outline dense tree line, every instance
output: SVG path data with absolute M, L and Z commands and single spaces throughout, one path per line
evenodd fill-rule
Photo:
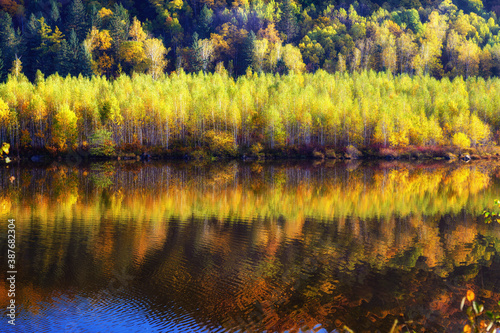
M 455 145 L 463 148 L 483 146 L 495 140 L 500 124 L 500 79 L 469 78 L 465 80 L 460 76 L 453 79 L 444 78 L 440 80 L 427 76 L 394 75 L 367 71 L 352 74 L 344 73 L 329 74 L 321 69 L 315 73 L 293 73 L 288 75 L 248 73 L 235 80 L 224 70 L 214 73 L 188 74 L 182 71 L 170 75 L 160 74 L 156 79 L 146 74 L 123 75 L 114 80 L 107 80 L 105 76 L 81 77 L 52 75 L 46 78 L 39 71 L 33 84 L 23 75 L 11 75 L 6 83 L 0 85 L 0 140 L 10 142 L 13 148 L 30 149 L 48 149 L 57 153 L 97 145 L 126 147 L 132 145 L 170 149 L 182 147 L 196 150 L 207 147 L 219 155 L 234 155 L 237 147 L 244 149 L 259 146 L 269 149 L 306 146 L 341 147 L 352 145 L 359 147 L 393 147 L 441 145 Z
M 497 15 L 500 11 L 500 3 L 495 0 L 414 0 L 398 1 L 364 0 L 358 1 L 312 0 L 238 0 L 231 2 L 224 0 L 199 0 L 97 1 L 76 0 L 68 1 L 40 1 L 0 0 L 0 73 L 4 81 L 9 71 L 21 69 L 30 80 L 34 80 L 38 69 L 47 75 L 57 72 L 62 76 L 81 74 L 85 76 L 98 75 L 114 78 L 123 73 L 130 74 L 147 72 L 154 77 L 182 68 L 187 72 L 213 71 L 218 67 L 225 67 L 232 76 L 244 75 L 249 67 L 256 72 L 281 73 L 324 70 L 331 72 L 371 70 L 413 75 L 429 74 L 437 78 L 448 76 L 495 76 L 500 74 L 500 41 Z

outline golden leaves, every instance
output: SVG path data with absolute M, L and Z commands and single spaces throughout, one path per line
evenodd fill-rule
M 120 44 L 119 55 L 120 59 L 126 63 L 131 64 L 135 71 L 139 67 L 141 67 L 141 64 L 145 62 L 146 58 L 146 55 L 144 51 L 144 46 L 142 42 L 136 41 L 126 41 Z
M 4 142 L 2 145 L 0 153 L 0 157 L 2 154 L 2 152 L 6 154 L 9 154 L 10 144 Z
M 467 300 L 470 302 L 471 302 L 475 299 L 475 295 L 473 291 L 472 290 L 468 290 L 466 296 Z
M 99 10 L 98 14 L 101 19 L 105 19 L 111 17 L 113 14 L 112 10 L 109 9 L 105 7 L 104 7 Z
M 55 121 L 53 125 L 53 138 L 54 142 L 58 147 L 62 151 L 67 149 L 68 145 L 70 146 L 76 142 L 77 136 L 77 118 L 75 113 L 71 110 L 67 104 L 64 104 L 59 110 L 55 116 Z
M 5 122 L 10 118 L 10 110 L 8 105 L 4 100 L 0 98 L 0 125 Z
M 97 68 L 100 74 L 102 75 L 106 74 L 110 74 L 113 66 L 114 64 L 114 59 L 111 57 L 106 53 L 103 54 L 103 55 L 98 58 L 97 64 Z
M 100 50 L 102 51 L 107 50 L 111 48 L 112 41 L 112 37 L 110 35 L 109 30 L 99 30 L 94 27 L 93 27 L 87 39 L 90 43 L 90 49 L 91 51 L 96 50 Z
M 169 53 L 170 49 L 166 49 L 161 40 L 154 38 L 145 40 L 144 47 L 145 54 L 149 62 L 149 67 L 148 72 L 155 80 L 160 76 L 167 64 L 166 55 Z
M 129 31 L 129 35 L 132 39 L 133 41 L 142 42 L 146 40 L 147 36 L 142 27 L 142 25 L 140 21 L 135 17 L 134 18 L 132 24 Z

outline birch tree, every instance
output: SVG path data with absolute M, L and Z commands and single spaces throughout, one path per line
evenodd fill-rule
M 167 64 L 166 55 L 169 53 L 170 49 L 166 49 L 161 40 L 155 38 L 151 38 L 144 41 L 144 49 L 146 57 L 149 62 L 148 74 L 150 74 L 153 78 L 155 80 L 162 74 Z

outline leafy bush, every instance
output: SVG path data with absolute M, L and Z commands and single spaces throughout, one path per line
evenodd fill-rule
M 316 159 L 324 159 L 325 157 L 325 156 L 321 151 L 315 150 L 313 152 L 313 157 Z
M 334 159 L 336 158 L 336 154 L 334 149 L 327 149 L 325 153 L 325 156 L 330 159 Z
M 205 151 L 201 150 L 196 150 L 192 152 L 189 155 L 192 159 L 197 160 L 207 160 L 209 157 L 207 153 Z
M 254 143 L 250 148 L 251 155 L 258 158 L 259 159 L 263 158 L 266 155 L 261 151 L 263 151 L 263 147 L 262 144 L 258 143 Z
M 361 157 L 362 155 L 362 154 L 357 148 L 352 145 L 349 145 L 346 149 L 346 157 L 349 158 L 356 159 Z
M 58 111 L 55 116 L 55 120 L 52 131 L 54 147 L 61 151 L 65 151 L 76 144 L 78 132 L 77 123 L 77 117 L 74 111 L 71 110 L 67 104 L 64 104 Z
M 483 213 L 485 220 L 486 223 L 490 223 L 493 221 L 500 223 L 500 213 L 498 210 L 494 211 L 484 210 Z M 497 208 L 500 208 L 500 200 L 496 199 L 494 201 L 495 206 L 497 206 Z
M 461 132 L 457 133 L 455 133 L 452 138 L 452 143 L 453 145 L 458 147 L 461 149 L 465 149 L 470 147 L 471 146 L 471 142 L 467 135 Z
M 99 129 L 91 136 L 90 141 L 90 152 L 92 155 L 105 156 L 111 156 L 115 154 L 115 144 L 112 139 L 112 133 L 105 129 Z
M 216 156 L 223 157 L 233 157 L 237 155 L 236 144 L 232 135 L 226 132 L 216 132 L 212 130 L 205 133 L 205 141 L 211 153 Z

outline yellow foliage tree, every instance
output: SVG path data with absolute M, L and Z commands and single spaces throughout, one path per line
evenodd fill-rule
M 20 59 L 19 59 L 16 54 L 16 57 L 12 64 L 12 67 L 10 71 L 12 75 L 16 76 L 17 78 L 22 72 L 22 63 Z
M 133 21 L 131 27 L 130 26 L 129 37 L 134 41 L 139 42 L 143 42 L 147 39 L 147 35 L 143 30 L 141 22 L 135 17 L 134 16 Z
M 467 135 L 461 132 L 457 132 L 459 133 L 455 133 L 452 138 L 452 143 L 455 147 L 456 146 L 461 149 L 465 149 L 470 147 L 471 145 L 471 141 L 467 136 Z
M 65 151 L 69 148 L 73 148 L 76 143 L 77 137 L 77 118 L 75 113 L 71 110 L 67 104 L 63 104 L 55 115 L 55 119 L 52 130 L 52 134 L 53 142 L 60 151 Z
M 152 79 L 157 79 L 162 73 L 167 64 L 166 56 L 171 49 L 166 49 L 161 40 L 154 38 L 145 40 L 144 45 L 145 54 L 147 59 L 149 63 L 148 73 L 154 78 Z
M 301 52 L 298 48 L 290 44 L 288 44 L 284 47 L 283 54 L 283 62 L 284 60 L 286 66 L 291 72 L 300 73 L 304 72 L 306 67 L 303 61 Z
M 0 128 L 2 128 L 8 124 L 10 117 L 10 112 L 8 104 L 0 98 Z
M 470 138 L 471 142 L 473 146 L 483 145 L 487 143 L 491 136 L 491 132 L 489 126 L 484 123 L 475 115 L 471 115 L 469 125 L 467 128 L 467 133 Z
M 125 66 L 130 67 L 133 71 L 138 72 L 143 72 L 147 67 L 146 59 L 146 55 L 144 50 L 144 46 L 143 42 L 135 41 L 128 41 L 121 43 L 119 50 L 119 58 Z

